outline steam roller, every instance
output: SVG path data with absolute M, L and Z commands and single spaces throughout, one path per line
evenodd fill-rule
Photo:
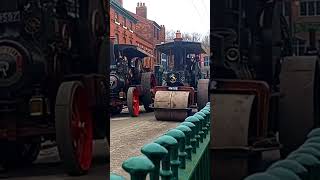
M 155 96 L 153 107 L 156 119 L 164 121 L 182 121 L 192 113 L 194 109 L 198 108 L 199 109 L 203 108 L 209 100 L 208 91 L 209 79 L 202 79 L 203 75 L 200 70 L 200 55 L 206 53 L 204 49 L 199 42 L 184 41 L 179 30 L 173 42 L 164 43 L 156 46 L 158 57 L 160 57 L 159 54 L 165 54 L 167 58 L 163 66 L 163 73 L 159 79 L 162 79 L 162 86 L 157 86 L 154 88 Z

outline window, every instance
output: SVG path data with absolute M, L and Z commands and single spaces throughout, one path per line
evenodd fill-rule
M 157 40 L 159 40 L 159 30 L 157 28 Z
M 305 16 L 307 13 L 307 3 L 305 2 L 300 2 L 300 14 L 301 16 Z
M 120 35 L 116 34 L 115 44 L 118 44 L 119 42 L 119 36 Z
M 312 1 L 307 3 L 308 5 L 308 7 L 307 10 L 308 8 L 307 12 L 309 13 L 306 13 L 310 16 L 314 16 L 315 14 L 315 2 Z
M 300 16 L 313 16 L 320 15 L 320 0 L 305 0 L 300 2 Z
M 156 36 L 156 27 L 154 25 L 154 39 Z
M 124 36 L 123 41 L 125 45 L 126 43 L 126 38 Z
M 285 16 L 289 16 L 289 10 L 290 6 L 289 2 L 285 1 L 284 1 L 280 4 L 282 11 L 282 15 Z
M 123 22 L 123 26 L 127 26 L 126 20 L 127 21 L 125 17 L 123 17 L 124 21 Z
M 116 11 L 115 13 L 115 19 L 118 23 L 119 15 Z
M 293 47 L 294 49 L 294 53 L 297 57 L 298 56 L 304 55 L 305 51 L 305 40 L 297 39 L 298 38 L 294 39 Z
M 133 40 L 130 40 L 130 44 L 133 44 L 132 41 Z
M 133 30 L 133 24 L 130 20 L 130 29 Z
M 210 66 L 209 56 L 205 56 L 207 57 L 204 57 L 204 66 L 207 66 L 205 67 Z

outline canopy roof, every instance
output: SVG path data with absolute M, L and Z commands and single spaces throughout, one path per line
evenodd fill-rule
M 122 55 L 127 57 L 129 59 L 136 58 L 136 57 L 140 58 L 144 58 L 149 56 L 152 57 L 152 55 L 146 52 L 138 47 L 134 45 L 122 44 L 115 44 L 114 47 L 114 51 L 117 56 L 117 52 L 120 51 Z
M 174 51 L 177 49 L 183 49 L 185 50 L 187 54 L 204 54 L 206 53 L 200 42 L 181 41 L 172 41 L 174 42 L 169 42 L 161 44 L 156 45 L 156 49 L 162 53 L 166 54 L 170 54 L 170 50 L 173 51 Z

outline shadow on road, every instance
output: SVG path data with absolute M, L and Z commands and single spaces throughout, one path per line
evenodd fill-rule
M 109 165 L 107 161 L 108 160 L 105 147 L 106 143 L 103 141 L 96 141 L 94 145 L 93 158 L 92 167 L 87 175 L 79 176 L 74 176 L 74 177 L 66 175 L 64 171 L 63 163 L 60 161 L 57 149 L 56 147 L 49 148 L 42 151 L 39 156 L 37 160 L 33 165 L 26 167 L 21 167 L 13 169 L 6 173 L 0 173 L 0 179 L 25 180 L 76 180 L 74 179 L 81 180 L 95 180 L 106 179 L 107 175 L 107 170 L 109 169 Z

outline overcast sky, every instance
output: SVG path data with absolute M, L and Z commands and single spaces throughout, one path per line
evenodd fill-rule
M 160 25 L 165 25 L 166 30 L 179 30 L 182 32 L 190 32 L 188 33 L 196 32 L 201 34 L 205 34 L 209 32 L 210 26 L 210 0 L 140 0 L 123 0 L 123 4 L 124 8 L 130 11 L 135 13 L 135 9 L 138 2 L 144 2 L 147 7 L 147 13 L 148 19 L 154 20 Z

